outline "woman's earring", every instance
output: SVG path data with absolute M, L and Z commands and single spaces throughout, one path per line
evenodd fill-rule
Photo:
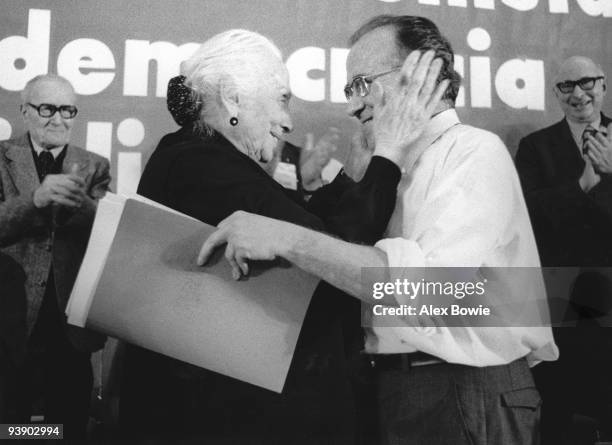
M 232 126 L 236 126 L 238 123 L 238 118 L 236 117 L 231 117 L 229 121 Z

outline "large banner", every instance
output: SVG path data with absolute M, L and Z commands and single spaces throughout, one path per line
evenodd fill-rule
M 303 147 L 308 136 L 318 138 L 331 126 L 339 127 L 343 136 L 336 158 L 343 162 L 350 138 L 357 125 L 346 114 L 342 89 L 346 81 L 345 61 L 348 52 L 347 39 L 358 26 L 377 13 L 423 15 L 433 20 L 452 43 L 457 56 L 457 66 L 464 79 L 457 106 L 463 121 L 498 133 L 513 154 L 520 138 L 534 130 L 552 123 L 562 117 L 551 88 L 558 63 L 570 55 L 585 55 L 600 63 L 607 74 L 612 74 L 612 0 L 156 0 L 136 1 L 114 0 L 0 0 L 0 140 L 23 132 L 19 92 L 30 77 L 52 71 L 69 78 L 79 95 L 79 114 L 73 131 L 73 142 L 112 159 L 113 189 L 127 193 L 134 191 L 143 167 L 161 135 L 177 128 L 165 108 L 166 81 L 178 73 L 180 63 L 210 36 L 233 27 L 257 31 L 271 38 L 282 49 L 290 74 L 294 99 L 291 105 L 296 130 L 287 139 Z M 603 107 L 612 113 L 610 95 Z

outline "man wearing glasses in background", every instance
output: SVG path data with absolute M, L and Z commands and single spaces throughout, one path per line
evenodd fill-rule
M 7 390 L 3 404 L 8 407 L 0 423 L 30 423 L 34 402 L 42 398 L 45 423 L 60 423 L 64 425 L 64 437 L 77 443 L 84 443 L 93 381 L 90 354 L 104 345 L 104 338 L 98 334 L 67 325 L 64 310 L 87 244 L 98 200 L 105 194 L 110 181 L 108 160 L 70 144 L 70 135 L 77 112 L 75 91 L 67 79 L 53 75 L 40 75 L 29 81 L 23 90 L 21 110 L 27 132 L 18 138 L 0 142 L 0 251 L 15 260 L 25 271 L 25 312 L 27 344 L 22 359 L 13 364 L 14 372 L 0 377 Z
M 610 218 L 612 218 L 612 182 L 608 177 L 612 172 L 612 121 L 601 112 L 602 105 L 606 92 L 606 80 L 602 69 L 589 58 L 575 56 L 563 61 L 552 89 L 566 117 L 553 125 L 530 134 L 520 141 L 516 162 L 530 213 L 543 266 L 598 266 L 612 262 Z
M 606 79 L 601 67 L 587 57 L 573 56 L 562 62 L 552 88 L 566 117 L 553 125 L 530 134 L 520 141 L 516 162 L 539 250 L 542 266 L 606 267 L 612 264 L 612 122 L 601 111 L 606 91 Z M 586 330 L 555 327 L 555 336 L 561 355 L 557 363 L 544 364 L 535 369 L 534 376 L 543 397 L 543 444 L 559 444 L 570 436 L 572 421 L 576 414 L 592 417 L 608 416 L 599 427 L 601 440 L 604 424 L 612 425 L 612 385 L 610 378 L 612 367 L 612 341 L 607 329 Z M 591 271 L 581 275 L 573 287 L 570 307 L 584 313 L 602 310 L 606 297 L 612 305 L 612 295 L 606 295 L 607 274 Z M 563 317 L 567 321 L 576 322 L 576 317 L 567 311 Z M 608 415 L 599 410 L 599 403 L 608 404 Z M 592 304 L 595 298 L 600 298 L 599 309 Z

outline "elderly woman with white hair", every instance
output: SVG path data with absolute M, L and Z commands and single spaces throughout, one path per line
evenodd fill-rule
M 372 243 L 380 238 L 394 207 L 395 191 L 401 175 L 394 163 L 374 156 L 364 177 L 358 184 L 343 175 L 314 195 L 306 209 L 303 203 L 294 201 L 257 163 L 272 160 L 277 143 L 294 127 L 287 108 L 291 97 L 288 73 L 278 48 L 265 37 L 249 31 L 233 30 L 216 35 L 206 42 L 182 66 L 182 76 L 171 84 L 168 105 L 174 117 L 183 126 L 180 130 L 163 138 L 148 162 L 139 185 L 139 193 L 172 208 L 214 225 L 239 209 L 334 233 L 348 240 Z M 353 443 L 356 434 L 355 403 L 350 383 L 346 346 L 359 337 L 359 310 L 352 299 L 323 282 L 316 291 L 305 319 L 283 394 L 278 394 L 132 346 L 128 347 L 122 385 L 121 422 L 133 439 L 166 434 L 172 444 L 177 436 L 193 437 L 206 443 Z M 354 313 L 349 336 L 342 314 Z

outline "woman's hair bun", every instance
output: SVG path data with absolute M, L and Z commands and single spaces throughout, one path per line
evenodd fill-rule
M 178 125 L 183 126 L 190 124 L 198 120 L 201 107 L 201 102 L 196 100 L 196 96 L 193 90 L 184 84 L 186 77 L 182 75 L 178 75 L 169 80 L 167 92 L 167 107 L 174 120 Z

